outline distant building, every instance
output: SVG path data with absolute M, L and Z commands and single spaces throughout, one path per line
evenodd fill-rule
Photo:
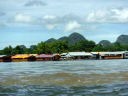
M 63 53 L 61 54 L 61 58 L 64 60 L 69 60 L 67 59 L 71 60 L 70 59 L 76 60 L 81 59 L 90 59 L 92 56 L 92 54 L 88 52 L 69 52 L 67 53 Z
M 98 52 L 91 52 L 92 56 L 93 54 L 92 58 L 95 59 L 100 59 L 100 53 Z
M 11 62 L 12 60 L 11 61 L 11 56 L 1 55 L 0 56 L 0 62 Z
M 123 56 L 124 52 L 100 52 L 101 59 L 123 59 L 124 57 Z
M 97 59 L 121 59 L 128 58 L 128 52 L 126 51 L 118 51 L 116 52 L 90 52 L 92 53 L 94 58 Z
M 3 57 L 7 55 L 0 55 L 0 62 L 3 62 Z
M 38 54 L 17 54 L 11 57 L 11 58 L 13 62 L 17 62 L 30 61 L 36 61 L 36 57 L 34 57 Z
M 124 59 L 128 59 L 128 51 L 124 51 Z
M 37 61 L 56 61 L 60 60 L 60 55 L 58 54 L 39 54 L 41 55 L 37 55 L 36 58 Z

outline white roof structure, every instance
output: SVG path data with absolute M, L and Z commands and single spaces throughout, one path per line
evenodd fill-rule
M 127 52 L 125 51 L 118 51 L 114 52 L 90 52 L 93 54 L 100 54 L 101 56 L 108 55 L 112 55 L 123 54 Z
M 90 52 L 93 54 L 99 54 L 101 52 Z
M 124 54 L 124 52 L 122 51 L 118 52 L 100 52 L 101 57 L 102 56 L 107 55 L 115 55 L 120 54 Z
M 72 57 L 67 53 L 62 53 L 61 56 L 63 58 Z
M 69 54 L 67 53 L 62 53 L 61 56 Z
M 5 56 L 7 55 L 0 55 L 0 59 L 1 58 Z
M 66 55 L 73 56 L 92 56 L 92 54 L 88 52 L 70 52 Z

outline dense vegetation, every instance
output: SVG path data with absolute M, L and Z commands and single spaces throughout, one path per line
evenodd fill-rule
M 96 51 L 123 51 L 128 50 L 128 45 L 126 44 L 121 44 L 118 42 L 114 43 L 108 42 L 110 41 L 103 40 L 98 44 L 97 45 L 94 41 L 90 41 L 86 39 L 81 35 L 77 33 L 74 33 L 72 34 L 68 37 L 61 37 L 60 39 L 56 40 L 52 38 L 48 40 L 45 42 L 41 42 L 36 45 L 31 45 L 30 48 L 28 48 L 24 45 L 19 45 L 15 47 L 10 46 L 6 47 L 2 50 L 0 50 L 0 54 L 2 55 L 3 54 L 9 55 L 20 54 L 47 54 L 60 53 L 72 51 L 83 51 L 87 52 Z

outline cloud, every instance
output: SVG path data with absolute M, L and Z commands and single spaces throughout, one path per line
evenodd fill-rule
M 47 20 L 50 19 L 56 19 L 56 16 L 50 15 L 46 15 L 42 18 Z
M 66 31 L 73 31 L 79 29 L 81 27 L 81 23 L 80 25 L 77 21 L 70 21 L 70 23 L 69 21 L 67 25 L 66 23 L 65 30 Z
M 7 26 L 5 23 L 6 22 L 0 22 L 0 28 L 3 28 Z
M 45 27 L 51 30 L 55 28 L 60 28 L 60 27 L 66 31 L 72 31 L 76 30 L 80 31 L 91 30 L 91 31 L 96 29 L 97 27 L 95 23 L 111 23 L 109 24 L 114 23 L 128 23 L 128 9 L 124 8 L 114 8 L 116 9 L 102 10 L 96 10 L 98 11 L 87 13 L 89 14 L 85 16 L 86 18 L 81 17 L 74 14 L 69 14 L 59 17 L 60 16 L 51 15 L 47 15 L 43 16 L 43 19 L 41 20 L 43 24 L 43 25 L 47 26 Z M 90 22 L 91 24 L 91 25 L 89 24 Z
M 51 30 L 52 29 L 62 27 L 60 28 L 65 29 L 66 27 L 66 31 L 70 31 L 74 29 L 77 29 L 80 25 L 77 21 L 81 22 L 79 21 L 81 21 L 79 17 L 73 14 L 70 14 L 62 16 L 61 17 L 53 15 L 48 15 L 42 16 L 44 17 L 40 20 L 42 24 L 46 26 L 46 28 Z M 72 29 L 71 27 L 72 25 Z
M 31 16 L 23 14 L 16 14 L 14 18 L 14 21 L 17 23 L 31 23 L 33 20 Z
M 108 14 L 105 12 L 100 10 L 98 11 L 89 13 L 86 19 L 87 22 L 105 22 L 106 21 L 106 17 L 104 17 Z
M 41 16 L 37 17 L 39 16 L 31 16 L 32 14 L 30 15 L 23 13 L 16 14 L 14 17 L 14 21 L 17 23 L 21 23 L 25 24 L 24 23 L 30 24 L 34 25 L 33 24 L 45 27 L 46 28 L 49 30 L 59 29 L 65 31 L 69 32 L 74 31 L 78 31 L 82 32 L 86 30 L 86 31 L 95 30 L 97 27 L 97 23 L 103 23 L 101 24 L 108 23 L 108 24 L 115 23 L 128 23 L 128 9 L 126 8 L 113 8 L 115 9 L 103 10 L 98 10 L 91 12 L 90 11 L 87 15 L 83 16 L 78 16 L 74 14 L 60 15 L 62 16 L 52 15 L 50 14 Z
M 41 17 L 41 24 L 42 24 L 49 30 L 51 30 L 57 27 L 59 23 L 59 19 L 57 19 L 57 16 L 51 15 L 44 15 L 42 19 Z
M 119 9 L 121 10 L 117 9 L 112 9 L 111 11 L 114 13 L 113 18 L 114 18 L 118 21 L 123 23 L 124 21 L 124 23 L 127 22 L 128 22 L 128 9 Z
M 70 21 L 77 21 L 81 22 L 82 20 L 80 19 L 83 19 L 78 16 L 74 14 L 68 14 L 66 15 L 65 15 L 61 17 L 61 21 L 66 23 Z
M 86 30 L 94 30 L 96 28 L 93 24 L 93 26 L 88 25 L 84 20 L 85 19 L 74 14 L 66 14 L 68 15 L 61 16 L 61 17 L 53 15 L 44 15 L 42 19 L 39 19 L 40 22 L 41 20 L 41 25 L 45 26 L 48 30 L 52 30 L 56 28 L 56 29 L 60 29 L 66 32 L 78 31 L 82 32 Z
M 57 28 L 57 24 L 47 24 L 45 25 L 47 29 L 51 30 L 55 28 L 56 26 Z
M 53 15 L 47 15 L 43 16 L 42 20 L 48 23 L 56 23 L 65 24 L 69 22 L 70 21 L 81 21 L 81 18 L 80 17 L 73 14 L 70 14 L 62 16 L 61 17 Z
M 0 16 L 4 16 L 6 14 L 4 12 L 0 12 Z
M 45 6 L 47 4 L 41 0 L 30 0 L 26 3 L 25 4 L 24 6 L 28 6 L 26 7 L 33 6 Z
M 107 23 L 105 22 L 110 23 L 128 23 L 128 8 L 118 8 L 116 9 L 104 10 L 100 10 L 93 12 L 89 13 L 87 17 L 86 18 L 86 22 L 90 22 L 94 23 L 98 22 L 96 23 Z

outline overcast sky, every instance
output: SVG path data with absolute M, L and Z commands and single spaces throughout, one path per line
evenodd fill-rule
M 27 46 L 34 44 L 36 44 L 41 41 L 44 41 L 50 38 L 54 38 L 58 39 L 59 37 L 66 36 L 74 32 L 76 32 L 80 33 L 90 40 L 93 40 L 98 43 L 101 40 L 109 40 L 113 43 L 119 35 L 124 34 L 128 34 L 128 0 L 0 0 L 0 49 L 6 47 L 4 46 L 13 45 L 11 46 L 19 45 L 23 44 Z

